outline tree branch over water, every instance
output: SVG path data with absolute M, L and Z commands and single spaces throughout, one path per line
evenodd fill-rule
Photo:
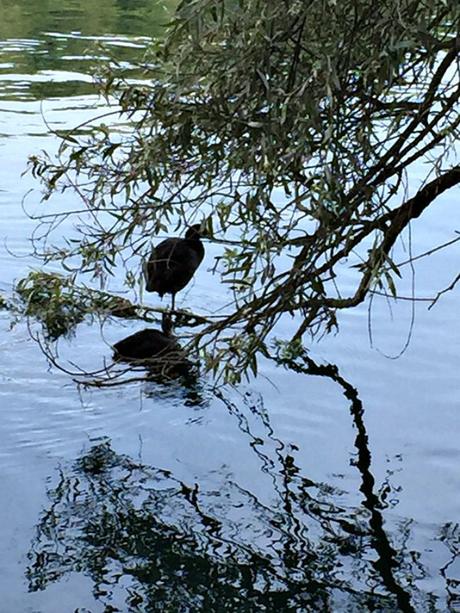
M 334 3 L 288 3 L 258 0 L 231 4 L 216 0 L 180 2 L 165 40 L 155 44 L 141 63 L 145 71 L 145 82 L 130 84 L 108 67 L 101 76 L 101 93 L 121 105 L 117 122 L 110 125 L 98 120 L 63 135 L 58 155 L 31 158 L 31 170 L 44 184 L 46 201 L 55 193 L 71 189 L 81 201 L 82 214 L 75 216 L 75 206 L 67 215 L 77 218 L 75 235 L 58 248 L 51 246 L 63 214 L 45 212 L 33 245 L 46 263 L 57 259 L 74 274 L 90 273 L 103 283 L 116 267 L 125 267 L 127 287 L 134 289 L 140 280 L 141 263 L 156 238 L 206 218 L 210 234 L 223 245 L 212 272 L 233 291 L 233 302 L 228 313 L 203 323 L 193 340 L 210 370 L 233 382 L 249 371 L 257 372 L 257 356 L 268 352 L 281 318 L 295 316 L 298 329 L 282 342 L 292 347 L 337 328 L 337 310 L 358 306 L 372 291 L 398 296 L 395 280 L 402 273 L 393 260 L 395 244 L 409 225 L 429 208 L 437 197 L 460 184 L 460 171 L 455 158 L 455 142 L 460 135 L 459 6 L 455 1 L 426 3 L 415 0 L 390 0 L 376 8 L 361 0 Z M 341 281 L 352 269 L 356 291 L 342 296 Z

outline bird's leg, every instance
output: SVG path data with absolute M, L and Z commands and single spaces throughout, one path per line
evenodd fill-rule
M 174 326 L 172 316 L 175 310 L 175 293 L 173 293 L 172 296 L 171 315 L 171 320 L 170 331 L 173 335 L 174 331 Z

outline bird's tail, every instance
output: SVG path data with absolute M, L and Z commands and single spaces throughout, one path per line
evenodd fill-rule
M 155 291 L 154 275 L 150 274 L 149 265 L 149 261 L 145 260 L 142 265 L 143 273 L 145 281 L 145 287 L 146 291 L 150 292 Z

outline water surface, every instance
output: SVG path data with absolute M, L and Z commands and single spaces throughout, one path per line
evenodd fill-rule
M 48 364 L 25 321 L 11 327 L 11 314 L 0 310 L 0 468 L 1 472 L 0 539 L 0 583 L 3 611 L 58 612 L 228 610 L 460 611 L 460 537 L 459 362 L 458 288 L 446 294 L 432 310 L 418 302 L 410 347 L 396 360 L 410 329 L 411 305 L 405 301 L 390 309 L 383 298 L 372 305 L 373 347 L 368 337 L 368 305 L 341 315 L 341 332 L 309 348 L 317 362 L 337 364 L 342 379 L 297 374 L 263 362 L 260 378 L 237 390 L 225 390 L 217 398 L 203 379 L 195 389 L 141 382 L 120 388 L 84 390 L 67 374 Z M 150 0 L 58 3 L 1 1 L 2 19 L 0 23 L 0 292 L 10 296 L 13 283 L 40 264 L 32 258 L 29 239 L 36 224 L 25 213 L 41 210 L 39 188 L 29 175 L 22 176 L 29 154 L 58 147 L 49 127 L 70 127 L 107 109 L 93 88 L 94 69 L 113 53 L 134 78 L 139 76 L 132 64 L 153 37 L 161 35 L 166 13 Z M 110 344 L 139 328 L 139 324 L 113 321 L 103 327 L 84 321 L 73 338 L 58 341 L 61 358 L 91 369 L 111 360 Z M 457 191 L 443 195 L 412 228 L 412 253 L 420 253 L 454 237 L 460 226 Z M 459 244 L 416 264 L 416 294 L 427 297 L 446 287 L 458 272 Z M 208 244 L 206 260 L 191 287 L 180 296 L 180 303 L 198 311 L 217 308 L 224 296 L 210 270 L 220 246 Z M 61 206 L 75 205 L 75 195 L 64 193 Z M 400 292 L 411 295 L 410 275 Z M 400 245 L 400 260 L 408 257 Z

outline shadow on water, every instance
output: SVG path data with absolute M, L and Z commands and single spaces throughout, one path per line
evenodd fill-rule
M 341 377 L 334 366 L 318 366 L 306 358 L 303 364 L 289 364 L 301 372 L 329 377 L 339 385 L 350 402 L 350 411 L 357 433 L 354 443 L 363 503 L 355 507 L 346 506 L 343 493 L 326 484 L 314 482 L 296 466 L 296 446 L 287 446 L 276 436 L 261 400 L 248 392 L 237 405 L 221 392 L 217 393 L 260 462 L 261 472 L 273 484 L 267 501 L 236 482 L 224 469 L 199 483 L 186 483 L 169 471 L 147 465 L 128 456 L 116 453 L 109 439 L 97 441 L 72 464 L 60 468 L 58 484 L 48 491 L 49 506 L 39 519 L 26 573 L 30 591 L 40 590 L 76 571 L 92 578 L 94 598 L 103 603 L 107 611 L 180 611 L 197 610 L 220 611 L 437 611 L 437 596 L 417 589 L 414 581 L 424 573 L 416 552 L 409 549 L 410 523 L 405 521 L 392 535 L 399 543 L 397 552 L 385 532 L 384 497 L 375 493 L 375 480 L 371 471 L 371 456 L 364 420 L 364 409 L 355 389 Z M 458 604 L 458 586 L 449 578 L 448 567 L 454 564 L 459 552 L 459 526 L 451 524 L 442 527 L 440 538 L 452 556 L 443 569 L 450 605 Z M 255 417 L 265 435 L 255 435 L 250 424 Z M 386 494 L 392 489 L 387 477 Z

